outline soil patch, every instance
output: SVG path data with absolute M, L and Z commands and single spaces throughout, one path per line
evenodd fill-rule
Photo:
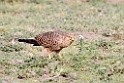
M 77 36 L 82 35 L 85 39 L 90 40 L 97 40 L 101 39 L 106 40 L 112 40 L 114 38 L 110 37 L 107 37 L 103 36 L 100 34 L 98 34 L 94 32 L 83 31 L 81 32 L 74 32 L 74 35 Z M 75 37 L 78 38 L 80 37 Z
M 124 3 L 124 0 L 106 0 L 107 2 L 115 4 L 120 3 Z

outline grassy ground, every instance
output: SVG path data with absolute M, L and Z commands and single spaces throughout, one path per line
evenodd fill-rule
M 124 83 L 124 53 L 124 40 L 123 42 L 124 36 L 124 4 L 122 3 L 118 4 L 114 3 L 115 4 L 102 0 L 91 0 L 88 2 L 83 2 L 83 0 L 26 0 L 28 1 L 21 0 L 24 2 L 15 2 L 11 3 L 5 2 L 4 3 L 0 2 L 0 61 L 0 83 Z M 60 30 L 72 32 L 76 35 L 82 35 L 83 33 L 86 39 L 75 41 L 72 45 L 67 48 L 63 49 L 61 52 L 63 59 L 60 60 L 56 54 L 52 53 L 53 57 L 52 59 L 48 59 L 48 56 L 40 57 L 42 49 L 42 47 L 33 47 L 32 45 L 19 43 L 16 40 L 19 38 L 28 38 L 33 37 L 40 33 L 46 32 L 53 30 Z M 95 38 L 100 35 L 100 38 Z M 95 40 L 93 37 L 94 34 Z

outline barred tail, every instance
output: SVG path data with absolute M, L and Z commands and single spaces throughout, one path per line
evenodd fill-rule
M 33 46 L 40 46 L 37 42 L 36 40 L 32 39 L 18 39 L 19 42 L 23 42 L 31 44 L 33 44 Z

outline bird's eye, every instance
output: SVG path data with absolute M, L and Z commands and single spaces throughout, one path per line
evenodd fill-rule
M 69 38 L 71 39 L 69 40 L 74 41 L 74 38 L 72 37 Z

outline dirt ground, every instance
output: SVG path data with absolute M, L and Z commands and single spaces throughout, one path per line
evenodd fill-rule
M 124 3 L 124 0 L 106 0 L 107 2 L 116 4 L 117 3 Z M 89 2 L 91 0 L 81 0 L 79 1 L 85 2 Z
M 124 3 L 124 0 L 106 0 L 107 2 L 116 4 L 117 3 Z
M 111 35 L 105 36 L 101 34 L 93 32 L 83 31 L 79 32 L 74 32 L 73 34 L 75 37 L 77 41 L 77 37 L 78 39 L 80 35 L 81 36 L 86 40 L 100 40 L 98 39 L 104 40 L 113 41 L 117 43 L 124 42 L 124 39 L 115 39 L 117 35 L 120 35 L 117 33 L 112 33 Z

